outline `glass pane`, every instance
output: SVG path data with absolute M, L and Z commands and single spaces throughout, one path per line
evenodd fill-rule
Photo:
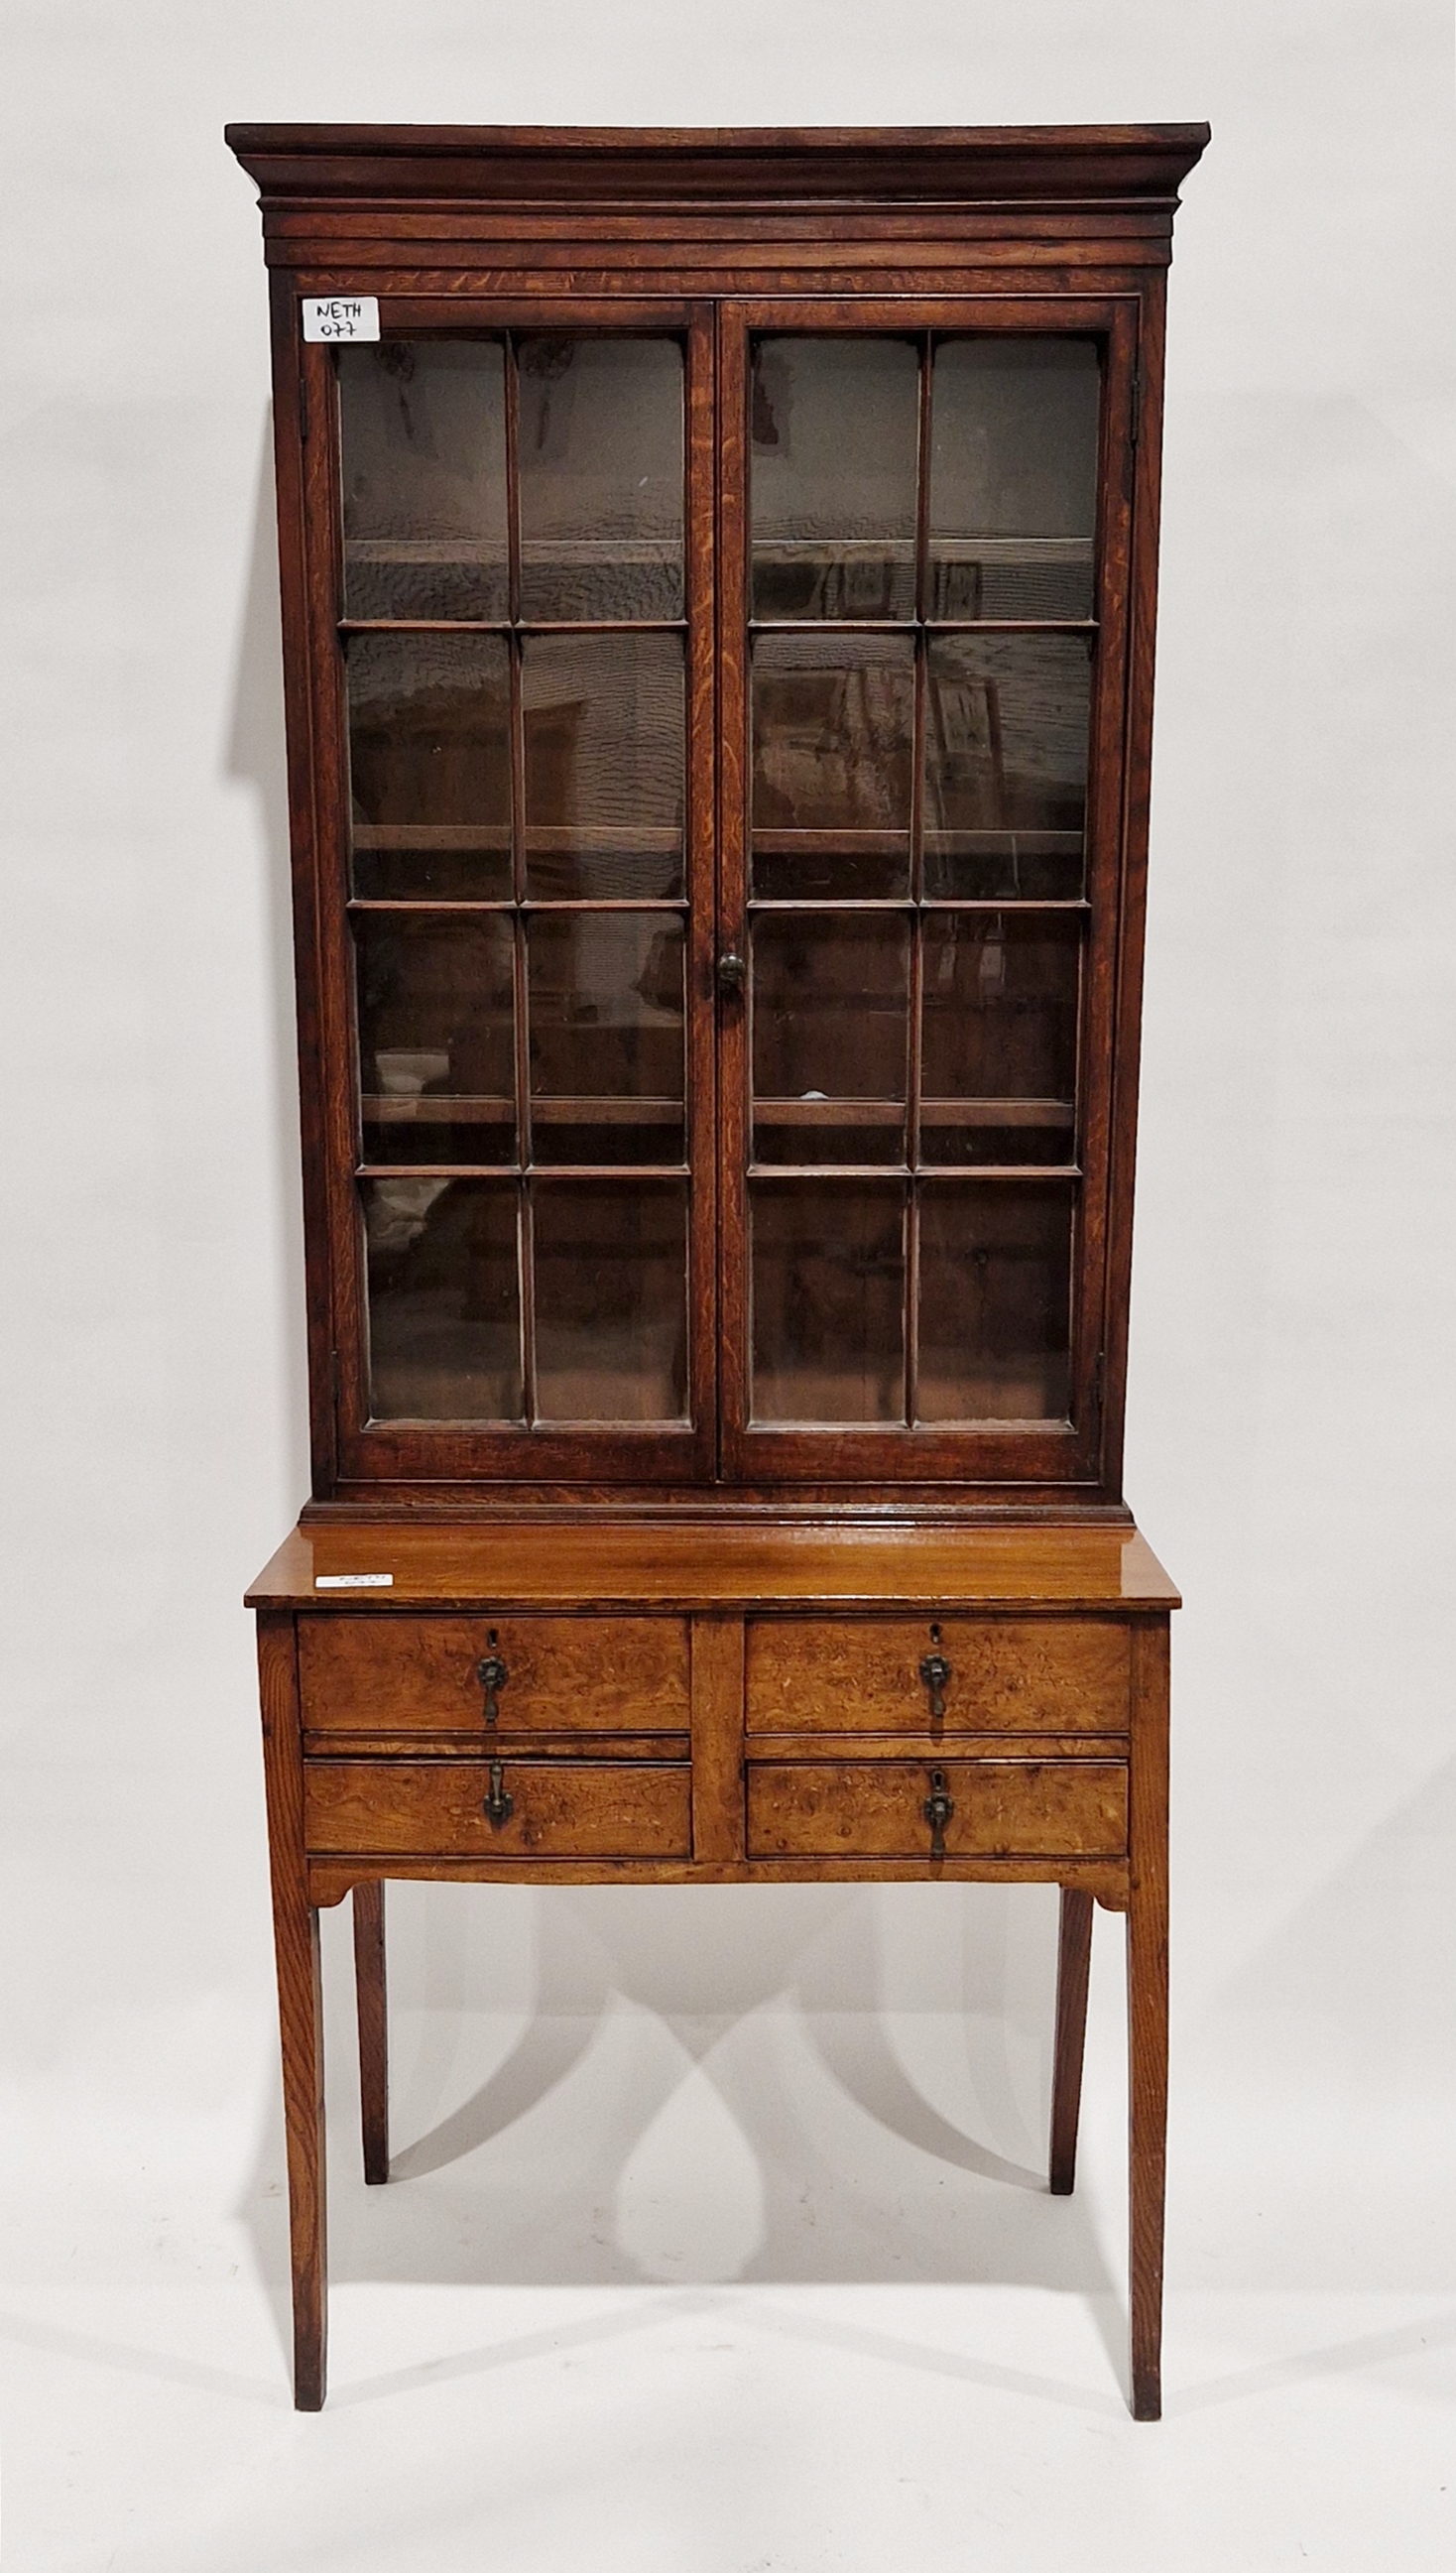
M 506 645 L 493 635 L 353 636 L 347 645 L 355 891 L 363 897 L 508 898 L 511 889 L 509 711 Z
M 933 365 L 930 517 L 930 614 L 941 619 L 1082 619 L 1092 615 L 1099 369 L 1096 345 L 1084 339 L 951 339 L 937 345 Z
M 811 1423 L 904 1422 L 903 1340 L 905 1196 L 902 1187 L 872 1183 L 757 1183 L 751 1187 L 753 1286 L 753 1418 L 758 1421 Z
M 517 1188 L 509 1183 L 399 1178 L 362 1184 L 367 1255 L 371 1415 L 382 1420 L 413 1418 L 512 1421 L 522 1420 L 517 1236 Z
M 922 1160 L 929 1163 L 1067 1163 L 1074 1159 L 1079 980 L 1081 933 L 1077 921 L 979 914 L 929 914 L 923 932 Z
M 626 635 L 528 639 L 523 648 L 527 889 L 532 898 L 626 898 L 681 892 L 684 791 L 683 648 L 678 635 Z
M 925 1421 L 1067 1419 L 1070 1401 L 1071 1265 L 1073 1198 L 1071 1185 L 969 1184 L 924 1186 L 920 1207 L 919 1420 Z
M 346 613 L 353 618 L 504 618 L 508 609 L 503 355 L 499 341 L 378 342 L 339 350 L 342 427 Z
M 753 932 L 753 1049 L 755 1104 L 754 1158 L 760 1162 L 857 1164 L 904 1161 L 910 933 L 905 919 L 881 915 L 760 917 Z
M 769 338 L 758 341 L 753 351 L 751 484 L 753 614 L 758 618 L 911 617 L 915 609 L 915 546 L 918 428 L 918 353 L 913 341 L 864 337 Z
M 683 362 L 680 346 L 669 339 L 576 339 L 554 336 L 522 338 L 518 346 L 521 614 L 526 620 L 675 619 L 683 613 Z
M 786 634 L 758 637 L 753 652 L 753 893 L 767 899 L 890 897 L 908 892 L 914 720 L 914 656 L 911 642 L 880 636 Z
M 926 891 L 931 898 L 1075 898 L 1083 887 L 1091 684 L 1091 641 L 1064 636 L 1020 635 L 1012 637 L 964 636 L 935 640 L 929 649 L 926 713 Z
M 625 1182 L 532 1184 L 536 1304 L 536 1359 L 539 1417 L 556 1420 L 679 1422 L 686 1416 L 686 1183 Z
M 356 915 L 359 1023 L 364 1159 L 373 1163 L 470 1165 L 512 1161 L 514 1157 L 512 935 L 509 922 L 497 915 L 438 919 L 380 914 Z
M 684 937 L 682 919 L 669 915 L 619 913 L 532 917 L 527 935 L 533 1162 L 539 1164 L 679 1163 L 684 1159 Z

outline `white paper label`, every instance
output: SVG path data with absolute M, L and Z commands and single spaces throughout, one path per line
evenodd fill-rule
M 371 297 L 341 297 L 303 300 L 303 335 L 305 342 L 378 342 L 380 335 L 377 298 Z
M 392 1587 L 393 1577 L 391 1573 L 371 1572 L 367 1573 L 325 1575 L 315 1576 L 315 1590 L 338 1589 L 380 1588 Z

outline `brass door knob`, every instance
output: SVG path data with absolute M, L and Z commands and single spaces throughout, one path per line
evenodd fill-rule
M 746 987 L 748 970 L 746 958 L 734 951 L 730 951 L 720 955 L 717 964 L 717 982 L 720 993 L 726 997 L 740 996 Z

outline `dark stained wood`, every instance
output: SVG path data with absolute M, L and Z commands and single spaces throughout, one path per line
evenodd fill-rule
M 325 2302 L 322 2051 L 317 1907 L 353 1893 L 365 2178 L 388 2175 L 383 1877 L 530 1883 L 1056 1882 L 1063 1888 L 1051 2156 L 1053 2190 L 1073 2186 L 1093 1900 L 1128 1914 L 1131 2408 L 1157 2415 L 1166 2095 L 1167 1621 L 1178 1595 L 1129 1520 L 1120 1479 L 1147 834 L 1165 273 L 1177 190 L 1208 138 L 1195 126 L 782 131 L 237 126 L 227 139 L 260 186 L 271 299 L 303 1138 L 313 1490 L 303 1521 L 256 1583 L 288 2142 L 298 2404 L 323 2402 Z M 1002 1133 L 1002 1160 L 932 1174 L 1015 1192 L 1059 1174 L 1076 1208 L 1068 1416 L 878 1428 L 763 1425 L 751 1413 L 749 1002 L 718 982 L 719 955 L 748 953 L 750 914 L 785 913 L 805 937 L 823 902 L 749 902 L 749 338 L 755 331 L 913 335 L 920 348 L 914 642 L 916 746 L 926 737 L 929 655 L 939 634 L 1082 634 L 1093 656 L 1084 894 L 930 904 L 924 864 L 984 857 L 986 833 L 938 827 L 916 754 L 907 829 L 757 831 L 758 856 L 866 869 L 909 852 L 908 899 L 845 898 L 846 935 L 912 920 L 910 993 L 926 985 L 925 920 L 1008 912 L 1080 946 L 1076 1098 L 1040 1102 L 1058 1164 L 1007 1159 L 1039 1148 L 1037 1101 L 967 1097 L 952 1123 Z M 338 376 L 332 352 L 300 341 L 301 294 L 374 293 L 384 336 L 672 332 L 686 350 L 684 616 L 564 624 L 558 631 L 682 633 L 687 652 L 686 886 L 674 896 L 533 897 L 526 860 L 663 860 L 673 834 L 616 809 L 596 836 L 526 821 L 520 528 L 509 511 L 507 616 L 344 617 Z M 532 1117 L 526 913 L 671 912 L 686 932 L 687 1421 L 534 1423 L 533 1188 L 574 1104 Z M 936 332 L 1091 336 L 1102 369 L 1093 615 L 940 619 L 928 577 L 929 360 Z M 396 1190 L 401 1223 L 434 1187 L 503 1170 L 487 1156 L 509 1106 L 519 1132 L 527 1423 L 371 1418 L 362 1177 Z M 497 913 L 513 921 L 514 1065 L 457 1106 L 472 1164 L 364 1162 L 354 949 L 397 912 L 416 932 Z M 399 637 L 499 632 L 510 670 L 510 821 L 353 822 L 343 640 L 364 631 Z M 882 1082 L 843 1112 L 813 1094 L 768 1104 L 807 1179 L 830 1127 L 855 1128 L 867 1171 L 905 1192 L 905 1411 L 916 1417 L 922 1030 L 907 1016 L 904 1172 L 872 1157 L 899 1110 Z M 351 835 L 362 849 L 411 849 L 423 883 L 470 886 L 469 852 L 510 853 L 511 901 L 352 896 Z M 368 1132 L 411 1149 L 415 1099 L 369 1096 Z M 620 1143 L 653 1122 L 657 1079 L 594 1120 Z M 812 620 L 820 637 L 886 631 L 881 617 Z M 952 1665 L 937 1708 L 919 1670 L 932 1650 Z M 507 1666 L 488 1711 L 477 1666 L 493 1653 Z M 507 401 L 507 484 L 521 470 L 515 401 Z M 1069 862 L 1056 831 L 1037 858 Z
M 1140 1627 L 1135 1635 L 1127 1917 L 1131 2409 L 1138 2420 L 1158 2419 L 1161 2407 L 1160 2364 L 1168 2063 L 1168 1626 L 1164 1619 Z
M 1138 436 L 1132 460 L 1134 490 L 1128 583 L 1129 671 L 1127 732 L 1122 755 L 1123 812 L 1111 1151 L 1104 1291 L 1104 1369 L 1103 1468 L 1108 1488 L 1121 1488 L 1141 1018 L 1150 785 L 1165 311 L 1164 281 L 1150 278 L 1138 304 L 1139 324 L 1136 350 Z
M 301 2411 L 322 2409 L 327 2384 L 327 2244 L 323 2025 L 318 1913 L 309 1888 L 305 1840 L 303 1769 L 293 1618 L 265 1612 L 258 1619 L 258 1648 L 282 2057 L 293 2290 L 295 2404 Z
M 402 1618 L 376 1613 L 308 1618 L 300 1631 L 300 1683 L 305 1726 L 317 1733 L 420 1732 L 473 1735 L 479 1749 L 526 1734 L 687 1732 L 690 1700 L 688 1633 L 682 1618 Z M 503 1663 L 506 1676 L 492 1691 L 494 1716 L 487 1720 L 481 1661 Z
M 794 205 L 817 198 L 835 207 L 873 202 L 984 203 L 1013 209 L 1013 222 L 1024 226 L 1026 204 L 1145 201 L 1170 215 L 1178 186 L 1209 141 L 1206 124 L 1008 128 L 920 127 L 906 128 L 682 129 L 277 125 L 231 124 L 225 131 L 229 145 L 260 186 L 268 215 L 300 200 L 315 221 L 332 200 L 385 208 L 396 231 L 395 200 L 501 201 L 512 208 L 597 199 L 635 207 L 656 200 Z
M 274 277 L 270 292 L 273 387 L 273 429 L 279 552 L 296 1000 L 306 1261 L 305 1282 L 309 1368 L 311 1465 L 314 1492 L 333 1490 L 338 1472 L 333 1256 L 321 1018 L 323 873 L 318 829 L 313 675 L 316 663 L 314 546 L 309 542 L 313 512 L 306 508 L 303 370 L 310 353 L 300 340 L 295 299 L 284 276 Z
M 711 304 L 694 307 L 687 339 L 685 441 L 685 567 L 688 614 L 686 811 L 688 890 L 686 1067 L 689 1153 L 694 1175 L 690 1190 L 689 1342 L 690 1414 L 701 1425 L 700 1480 L 717 1469 L 720 1335 L 717 1295 L 718 1232 L 718 1056 L 714 1008 L 716 952 L 715 899 L 717 876 L 717 593 L 716 440 L 717 436 L 716 316 Z
M 1089 1991 L 1093 1899 L 1084 1888 L 1064 1886 L 1061 1903 L 1050 2156 L 1050 2187 L 1053 2194 L 1070 2194 L 1074 2189 Z
M 312 1852 L 606 1859 L 617 1857 L 689 1857 L 691 1845 L 689 1764 L 530 1760 L 504 1750 L 495 1764 L 477 1759 L 348 1761 L 312 1758 L 305 1765 L 305 1827 Z M 490 1818 L 489 1804 L 497 1784 L 510 1809 L 498 1823 Z
M 935 1733 L 1123 1731 L 1128 1721 L 1129 1659 L 1128 1628 L 1120 1622 L 1052 1620 L 1040 1618 L 970 1621 L 954 1616 L 919 1620 L 778 1618 L 750 1621 L 747 1636 L 747 1730 L 847 1733 L 889 1730 Z M 932 1721 L 929 1689 L 919 1665 L 933 1655 L 950 1663 L 950 1676 L 940 1690 L 945 1713 L 938 1726 Z
M 955 1810 L 944 1825 L 944 1856 L 1056 1857 L 1061 1855 L 1117 1856 L 1127 1847 L 1127 1769 L 1114 1762 L 971 1760 L 949 1755 L 927 1763 L 863 1763 L 849 1759 L 789 1764 L 748 1761 L 748 1848 L 751 1856 L 921 1857 L 931 1873 L 940 1862 L 925 1808 L 941 1778 Z
M 366 2183 L 385 2184 L 389 2177 L 386 1981 L 383 1882 L 370 1879 L 354 1887 L 353 1920 L 361 2083 L 364 2169 Z

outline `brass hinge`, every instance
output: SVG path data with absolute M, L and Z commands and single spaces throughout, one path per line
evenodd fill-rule
M 1140 358 L 1133 361 L 1130 383 L 1130 421 L 1129 426 L 1130 443 L 1134 448 L 1139 442 L 1143 385 Z
M 331 1376 L 333 1408 L 337 1419 L 340 1405 L 341 1391 L 341 1373 L 340 1354 L 338 1348 L 334 1347 L 331 1351 Z
M 1101 1417 L 1103 1400 L 1104 1363 L 1104 1351 L 1099 1349 L 1095 1356 L 1092 1379 L 1092 1405 L 1099 1422 Z
M 301 438 L 306 444 L 309 440 L 311 426 L 307 361 L 303 361 L 300 368 L 299 381 L 299 408 Z

